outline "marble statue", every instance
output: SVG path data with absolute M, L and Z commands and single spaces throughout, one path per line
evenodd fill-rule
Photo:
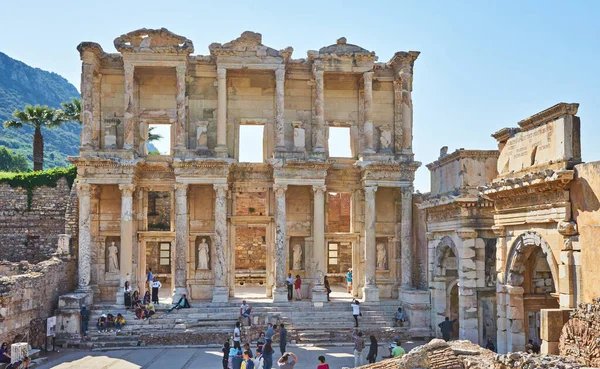
M 302 248 L 300 244 L 296 244 L 293 248 L 293 269 L 296 270 L 302 270 L 302 252 L 303 254 Z
M 108 266 L 108 271 L 111 273 L 119 272 L 118 250 L 117 246 L 116 246 L 114 241 L 112 241 L 110 246 L 108 248 L 108 257 L 109 261 Z
M 378 244 L 377 245 L 377 251 L 376 255 L 377 259 L 377 269 L 380 270 L 386 270 L 387 268 L 387 253 L 385 245 L 386 244 L 380 243 Z
M 205 238 L 201 238 L 201 242 L 198 246 L 198 268 L 196 269 L 209 269 L 209 263 L 210 259 L 209 254 L 209 247 L 207 243 Z

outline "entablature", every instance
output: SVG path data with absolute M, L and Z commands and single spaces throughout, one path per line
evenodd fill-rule
M 561 170 L 555 171 L 551 169 L 545 169 L 537 172 L 529 173 L 519 177 L 503 178 L 495 181 L 488 185 L 479 187 L 482 196 L 490 200 L 495 201 L 506 198 L 516 199 L 526 197 L 532 194 L 543 192 L 560 191 L 565 191 L 574 177 L 574 170 Z

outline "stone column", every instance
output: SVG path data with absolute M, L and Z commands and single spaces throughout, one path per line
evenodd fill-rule
M 93 149 L 93 118 L 94 96 L 94 72 L 95 68 L 93 64 L 84 63 L 82 67 L 81 92 L 82 99 L 81 104 L 81 120 L 82 124 L 81 137 L 81 147 L 84 149 Z
M 130 150 L 134 148 L 135 117 L 136 103 L 134 95 L 134 66 L 129 63 L 124 63 L 124 103 L 125 107 L 124 118 L 125 122 L 124 129 L 124 140 L 123 149 Z
M 402 212 L 401 217 L 401 259 L 402 275 L 401 288 L 408 289 L 413 288 L 413 250 L 412 227 L 412 195 L 413 187 L 401 187 L 402 199 L 401 208 Z
M 95 149 L 99 149 L 100 145 L 101 116 L 101 107 L 100 103 L 101 89 L 101 85 L 102 75 L 99 73 L 95 73 L 93 83 L 93 102 L 92 125 L 92 144 Z
M 183 183 L 176 183 L 175 186 L 175 279 L 175 284 L 174 288 L 173 301 L 178 301 L 183 294 L 188 294 L 187 287 L 187 268 L 189 241 L 188 222 L 187 193 L 188 185 Z
M 276 94 L 275 98 L 276 114 L 276 144 L 275 151 L 285 151 L 285 137 L 284 133 L 285 119 L 284 112 L 285 108 L 284 103 L 284 96 L 285 74 L 285 69 L 283 66 L 275 70 L 276 84 Z
M 285 283 L 286 275 L 287 247 L 286 230 L 286 195 L 287 185 L 274 185 L 273 189 L 275 193 L 276 220 L 275 251 L 276 264 L 275 277 L 275 288 L 273 294 L 273 302 L 287 302 L 287 288 Z
M 133 260 L 133 196 L 134 184 L 120 184 L 119 188 L 121 191 L 121 219 L 120 246 L 119 255 L 120 263 L 119 267 L 120 273 L 120 283 L 116 298 L 116 303 L 120 305 L 124 305 L 124 287 L 125 281 L 131 282 L 131 276 Z
M 413 109 L 411 93 L 412 89 L 412 67 L 410 63 L 406 62 L 401 65 L 399 74 L 402 92 L 401 103 L 402 129 L 402 135 L 403 139 L 402 150 L 408 153 L 412 153 L 412 140 L 413 118 Z
M 227 150 L 226 136 L 227 114 L 227 92 L 226 73 L 226 69 L 219 67 L 217 70 L 217 81 L 218 83 L 217 88 L 218 92 L 217 111 L 218 118 L 217 121 L 217 148 L 214 150 L 226 156 Z
M 379 301 L 379 291 L 376 282 L 376 212 L 375 197 L 377 189 L 377 186 L 368 186 L 364 188 L 365 196 L 365 223 L 364 227 L 365 231 L 365 246 L 366 250 L 365 255 L 365 285 L 363 289 L 363 295 L 365 300 L 370 302 Z
M 90 217 L 91 207 L 90 184 L 79 183 L 77 187 L 77 193 L 79 205 L 78 256 L 78 290 L 82 292 L 90 292 L 91 259 L 91 228 Z
M 364 153 L 374 153 L 374 138 L 373 140 L 374 133 L 373 118 L 372 99 L 373 101 L 372 86 L 373 72 L 366 72 L 363 74 L 364 92 L 364 122 L 363 126 L 364 140 Z
M 316 128 L 315 137 L 315 142 L 313 150 L 314 152 L 323 153 L 325 152 L 325 121 L 324 98 L 324 71 L 320 70 L 315 70 L 314 73 L 315 77 L 316 89 L 316 97 L 315 101 L 316 109 L 316 120 L 315 124 Z
M 327 269 L 325 253 L 325 224 L 324 213 L 325 211 L 324 202 L 326 187 L 325 185 L 313 185 L 314 197 L 313 230 L 313 262 L 315 281 L 312 290 L 312 302 L 327 302 L 327 294 L 324 285 L 324 276 L 327 272 Z
M 394 114 L 393 145 L 395 153 L 399 153 L 402 151 L 402 147 L 404 143 L 403 137 L 402 122 L 402 85 L 399 77 L 393 81 L 394 97 Z
M 177 93 L 176 97 L 177 117 L 177 123 L 175 131 L 175 149 L 182 150 L 186 148 L 187 137 L 186 122 L 187 124 L 186 107 L 186 77 L 187 65 L 180 65 L 176 67 L 176 81 Z
M 226 256 L 227 240 L 227 196 L 228 184 L 213 184 L 216 193 L 215 208 L 215 228 L 214 251 L 214 284 L 212 302 L 228 302 L 229 292 L 227 284 L 227 276 L 228 272 Z

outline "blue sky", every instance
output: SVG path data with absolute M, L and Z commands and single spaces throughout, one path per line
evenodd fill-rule
M 81 40 L 99 42 L 107 52 L 113 52 L 113 38 L 135 29 L 165 27 L 192 40 L 197 54 L 208 54 L 208 45 L 213 42 L 228 42 L 247 30 L 263 33 L 263 43 L 277 49 L 293 46 L 295 58 L 306 57 L 306 51 L 334 43 L 337 38 L 344 36 L 352 43 L 377 52 L 380 61 L 386 61 L 398 50 L 419 50 L 421 54 L 415 65 L 414 88 L 414 142 L 415 158 L 423 163 L 414 186 L 423 193 L 429 189 L 429 173 L 424 166 L 437 158 L 440 147 L 446 145 L 453 151 L 458 148 L 477 149 L 495 149 L 497 144 L 489 135 L 503 127 L 516 125 L 518 121 L 561 101 L 581 103 L 578 115 L 582 118 L 582 148 L 584 161 L 600 160 L 600 66 L 600 1 L 377 1 L 219 1 L 91 1 L 31 0 L 27 1 L 6 1 L 1 5 L 0 20 L 3 30 L 0 40 L 0 51 L 33 66 L 58 73 L 79 87 L 80 63 L 75 47 Z

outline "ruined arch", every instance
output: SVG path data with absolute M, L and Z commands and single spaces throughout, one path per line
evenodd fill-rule
M 510 250 L 506 266 L 505 279 L 506 284 L 514 286 L 521 286 L 524 281 L 524 274 L 525 268 L 524 264 L 536 247 L 540 247 L 545 256 L 551 271 L 554 285 L 558 291 L 558 267 L 553 255 L 552 251 L 547 243 L 539 233 L 529 231 L 522 234 L 514 241 Z
M 435 258 L 436 256 L 435 272 L 437 276 L 445 276 L 444 267 L 444 262 L 447 256 L 449 251 L 451 251 L 457 259 L 457 264 L 459 257 L 456 246 L 454 242 L 450 236 L 443 236 L 440 241 L 436 247 Z M 457 267 L 458 270 L 458 264 Z

